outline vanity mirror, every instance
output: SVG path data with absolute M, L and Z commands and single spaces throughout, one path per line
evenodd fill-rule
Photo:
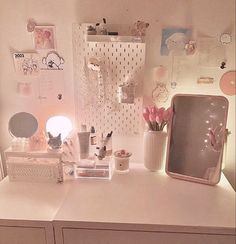
M 172 99 L 173 117 L 170 125 L 169 134 L 167 155 L 166 170 L 167 174 L 173 177 L 207 184 L 214 185 L 218 183 L 220 179 L 221 168 L 224 144 L 226 133 L 226 124 L 228 108 L 228 102 L 226 98 L 221 96 L 195 95 L 184 95 L 175 95 Z
M 32 114 L 24 112 L 20 112 L 15 114 L 10 118 L 8 125 L 8 128 L 11 135 L 18 138 L 28 138 L 32 136 L 37 130 L 38 128 L 38 124 L 37 120 Z

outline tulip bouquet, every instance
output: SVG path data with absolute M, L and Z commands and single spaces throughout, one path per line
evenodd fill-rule
M 163 131 L 164 127 L 170 122 L 172 115 L 172 108 L 170 107 L 167 109 L 163 108 L 165 107 L 158 108 L 155 106 L 151 107 L 148 107 L 144 108 L 143 113 L 144 120 L 145 120 L 148 125 L 149 130 L 156 131 Z

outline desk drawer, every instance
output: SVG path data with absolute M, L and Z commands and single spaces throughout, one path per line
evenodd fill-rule
M 40 228 L 20 227 L 8 227 L 0 226 L 0 244 L 47 244 L 46 239 L 45 229 L 44 228 Z
M 153 232 L 131 231 L 104 230 L 80 229 L 71 229 L 67 228 L 63 230 L 64 244 L 191 244 L 235 244 L 235 236 L 225 235 L 192 234 L 190 233 L 169 233 Z

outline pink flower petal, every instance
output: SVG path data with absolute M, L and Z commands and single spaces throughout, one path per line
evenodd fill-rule
M 144 114 L 149 114 L 150 113 L 148 107 L 145 107 L 143 110 L 143 114 L 146 113 Z
M 159 124 L 163 123 L 162 122 L 161 118 L 157 115 L 156 116 L 156 122 Z
M 149 119 L 151 122 L 155 122 L 156 120 L 156 115 L 155 115 L 151 113 L 149 115 Z
M 163 108 L 158 109 L 157 114 L 158 117 L 161 124 L 163 121 L 163 117 L 165 109 L 166 108 L 161 107 Z
M 150 112 L 151 114 L 155 114 L 155 116 L 157 112 L 157 108 L 154 106 L 150 108 Z
M 143 113 L 143 117 L 147 123 L 148 121 L 149 123 L 149 113 Z

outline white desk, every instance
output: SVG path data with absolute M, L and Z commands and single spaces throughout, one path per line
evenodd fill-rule
M 223 175 L 219 184 L 214 187 L 170 178 L 164 173 L 153 173 L 146 170 L 140 165 L 133 164 L 129 174 L 115 174 L 111 181 L 84 179 L 57 184 L 27 183 L 10 182 L 6 179 L 0 184 L 0 244 L 28 244 L 54 243 L 52 242 L 1 242 L 1 238 L 8 233 L 15 233 L 20 226 L 37 227 L 54 224 L 56 244 L 102 244 L 106 243 L 113 244 L 157 244 L 214 244 L 235 244 L 235 192 Z M 40 233 L 33 233 L 36 237 Z M 1 228 L 7 227 L 7 231 Z
M 64 184 L 48 183 L 35 183 L 13 182 L 9 182 L 8 178 L 5 178 L 0 184 L 0 244 L 54 244 L 54 238 L 52 221 L 54 217 L 59 209 L 70 186 L 70 184 L 65 182 Z
M 118 243 L 136 243 L 147 243 L 149 244 L 160 243 L 166 244 L 173 243 L 189 244 L 234 243 L 235 227 L 235 193 L 224 176 L 218 185 L 214 187 L 170 178 L 164 173 L 155 173 L 145 170 L 142 165 L 134 165 L 128 174 L 114 175 L 112 182 L 100 181 L 82 180 L 74 182 L 63 204 L 55 217 L 55 224 L 57 235 L 57 244 L 63 244 Z

